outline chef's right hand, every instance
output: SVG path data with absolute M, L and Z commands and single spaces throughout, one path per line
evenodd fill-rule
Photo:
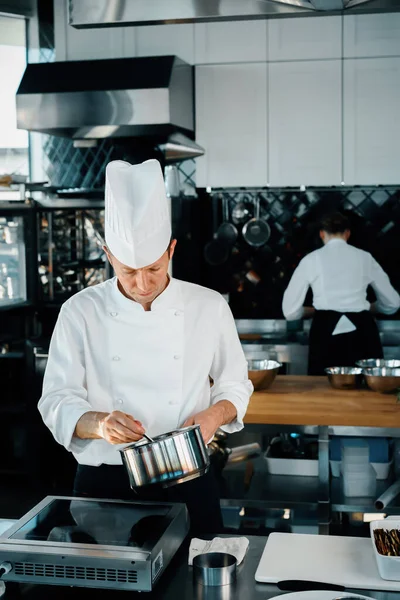
M 113 411 L 103 418 L 102 418 L 99 424 L 101 437 L 111 444 L 117 444 L 135 442 L 141 439 L 145 430 L 140 421 L 134 419 L 131 415 L 118 411 Z

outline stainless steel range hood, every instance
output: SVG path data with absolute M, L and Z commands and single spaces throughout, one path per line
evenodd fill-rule
M 355 14 L 363 12 L 383 12 L 400 11 L 400 0 L 134 0 L 130 1 L 119 0 L 69 0 L 69 23 L 76 28 L 92 28 L 116 26 L 161 24 L 218 21 L 305 16 L 317 16 L 323 14 Z
M 153 137 L 159 142 L 165 141 L 171 133 L 181 132 L 190 138 L 194 138 L 194 98 L 193 67 L 175 56 L 61 62 L 37 64 L 28 64 L 17 92 L 17 124 L 18 128 L 77 139 L 89 139 L 144 136 Z

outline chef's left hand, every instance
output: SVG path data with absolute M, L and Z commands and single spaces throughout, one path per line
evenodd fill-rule
M 204 442 L 207 444 L 211 441 L 215 433 L 220 426 L 224 424 L 221 412 L 218 407 L 214 405 L 188 418 L 181 427 L 191 426 L 198 424 L 200 428 Z

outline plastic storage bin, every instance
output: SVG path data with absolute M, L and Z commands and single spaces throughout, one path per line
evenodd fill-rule
M 376 476 L 377 480 L 385 480 L 389 477 L 390 469 L 392 465 L 393 461 L 386 463 L 376 463 L 372 462 L 370 463 L 376 472 Z M 333 477 L 337 478 L 341 476 L 341 461 L 336 461 L 330 460 L 331 473 Z
M 400 516 L 392 517 L 382 520 L 378 520 L 370 522 L 370 532 L 373 549 L 379 573 L 382 579 L 393 581 L 400 581 L 400 557 L 386 556 L 381 555 L 377 550 L 373 533 L 375 529 L 385 529 L 389 530 L 396 529 L 400 530 Z
M 342 482 L 344 495 L 350 497 L 370 497 L 376 494 L 376 474 L 372 466 L 369 462 L 369 449 L 368 445 L 360 440 L 359 446 L 343 446 L 342 451 L 342 462 L 341 469 L 343 477 Z
M 377 479 L 382 480 L 387 479 L 389 475 L 391 466 L 393 462 L 390 458 L 390 446 L 389 441 L 385 438 L 371 438 L 335 437 L 330 440 L 330 465 L 332 477 L 341 477 L 341 453 L 343 447 L 350 447 L 359 446 L 361 441 L 369 446 L 369 460 L 375 470 Z
M 271 458 L 269 454 L 270 452 L 270 446 L 264 455 L 267 465 L 268 471 L 270 474 L 283 475 L 308 476 L 318 476 L 318 460 L 302 459 L 291 459 Z

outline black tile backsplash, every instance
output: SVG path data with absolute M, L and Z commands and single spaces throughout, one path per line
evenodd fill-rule
M 297 189 L 232 190 L 228 189 L 214 190 L 210 195 L 201 189 L 199 200 L 180 210 L 181 219 L 176 224 L 180 245 L 177 250 L 174 272 L 176 276 L 203 284 L 224 293 L 229 293 L 231 307 L 236 318 L 282 318 L 281 303 L 283 294 L 294 270 L 303 256 L 321 246 L 318 223 L 325 214 L 338 210 L 347 215 L 351 223 L 352 232 L 350 243 L 371 253 L 387 272 L 394 286 L 400 291 L 400 188 L 368 188 L 310 188 L 303 192 Z M 228 201 L 230 220 L 234 220 L 239 233 L 237 241 L 230 251 L 226 262 L 219 266 L 207 264 L 202 251 L 223 219 L 222 198 Z M 260 248 L 253 248 L 247 244 L 241 231 L 243 226 L 235 219 L 239 203 L 244 203 L 253 215 L 257 197 L 260 201 L 260 216 L 270 224 L 271 235 L 266 245 Z M 218 203 L 218 217 L 213 219 L 212 201 Z

